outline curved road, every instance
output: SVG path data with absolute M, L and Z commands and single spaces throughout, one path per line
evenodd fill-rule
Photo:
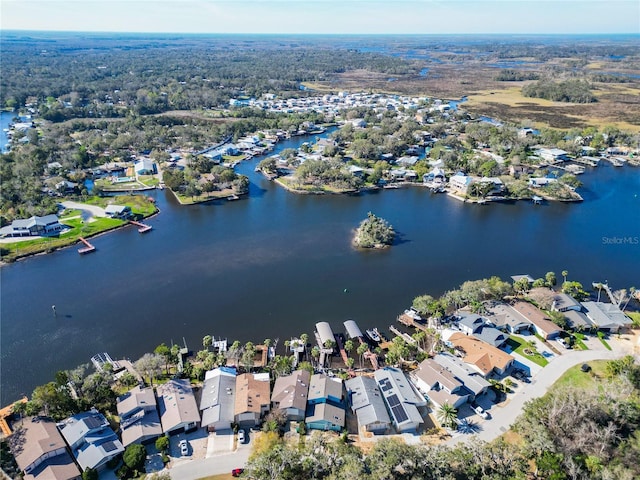
M 67 209 L 75 209 L 82 210 L 88 212 L 91 216 L 102 217 L 106 216 L 104 208 L 98 206 L 81 203 L 70 201 L 64 201 L 59 203 Z
M 514 394 L 510 395 L 508 403 L 503 406 L 495 406 L 490 410 L 491 418 L 480 423 L 480 431 L 473 434 L 466 434 L 458 433 L 445 443 L 451 445 L 471 440 L 492 441 L 507 431 L 522 411 L 524 404 L 529 400 L 543 396 L 552 385 L 570 368 L 576 365 L 594 360 L 608 360 L 622 357 L 626 354 L 633 354 L 633 347 L 630 343 L 636 341 L 636 337 L 631 337 L 631 341 L 623 345 L 624 340 L 610 339 L 609 344 L 613 347 L 612 351 L 604 350 L 570 351 L 556 357 L 532 379 L 530 384 L 519 383 L 518 389 Z

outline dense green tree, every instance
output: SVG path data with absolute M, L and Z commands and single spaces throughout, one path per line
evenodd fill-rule
M 126 466 L 130 469 L 135 472 L 143 472 L 146 458 L 146 450 L 144 446 L 140 444 L 132 444 L 127 446 L 123 454 L 123 461 Z

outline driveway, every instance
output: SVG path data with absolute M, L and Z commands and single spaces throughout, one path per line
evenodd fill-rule
M 87 213 L 89 217 L 95 216 L 98 217 L 104 217 L 106 216 L 104 208 L 98 206 L 81 203 L 70 201 L 64 201 L 60 203 L 60 204 L 67 209 L 77 209 Z
M 231 452 L 227 449 L 225 453 L 213 453 L 214 447 L 209 447 L 213 444 L 211 438 L 215 437 L 213 441 L 220 449 L 228 448 L 229 442 L 233 445 L 234 434 L 230 435 L 226 433 L 220 436 L 213 434 L 209 436 L 209 445 L 207 448 L 207 458 L 181 462 L 175 465 L 168 471 L 173 480 L 194 480 L 213 475 L 224 474 L 229 474 L 234 468 L 245 468 L 252 449 L 252 444 L 258 434 L 252 431 L 249 435 L 249 442 L 244 444 L 236 443 L 236 450 Z M 211 456 L 208 456 L 210 448 L 212 452 Z
M 530 384 L 524 384 L 520 382 L 514 393 L 508 396 L 508 402 L 503 406 L 495 406 L 490 410 L 492 418 L 478 425 L 479 429 L 478 433 L 472 434 L 457 434 L 445 443 L 452 444 L 473 440 L 491 441 L 507 431 L 515 421 L 522 411 L 525 403 L 529 400 L 543 396 L 549 388 L 566 370 L 575 365 L 594 360 L 603 359 L 613 359 L 618 358 L 626 352 L 618 351 L 594 350 L 586 351 L 569 351 L 565 354 L 556 357 L 543 369 L 537 375 Z

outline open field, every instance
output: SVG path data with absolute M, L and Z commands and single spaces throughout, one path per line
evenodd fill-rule
M 577 365 L 567 370 L 554 384 L 552 390 L 566 386 L 572 386 L 591 389 L 596 387 L 600 378 L 604 378 L 607 360 L 595 360 L 587 363 L 593 369 L 589 372 L 583 372 L 581 369 L 581 365 Z

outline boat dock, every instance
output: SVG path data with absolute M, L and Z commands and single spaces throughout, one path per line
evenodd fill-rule
M 5 438 L 12 434 L 12 431 L 6 419 L 13 414 L 13 409 L 15 404 L 22 403 L 27 403 L 28 400 L 26 396 L 21 399 L 7 406 L 0 409 L 0 429 Z
M 348 366 L 348 356 L 345 349 L 340 335 L 336 335 L 335 337 L 338 349 L 339 349 L 340 354 L 345 366 Z
M 139 227 L 138 230 L 139 233 L 145 233 L 151 230 L 152 230 L 152 226 L 141 223 L 133 220 L 129 220 L 129 223 L 135 225 Z
M 391 332 L 392 332 L 407 342 L 408 344 L 416 346 L 418 350 L 424 353 L 424 351 L 418 344 L 416 340 L 412 338 L 409 334 L 401 332 L 401 331 L 396 328 L 392 325 L 389 328 Z
M 86 245 L 85 247 L 78 249 L 78 254 L 83 254 L 90 253 L 96 250 L 96 247 L 91 244 L 85 239 L 83 237 L 79 237 L 79 239 L 82 243 Z

